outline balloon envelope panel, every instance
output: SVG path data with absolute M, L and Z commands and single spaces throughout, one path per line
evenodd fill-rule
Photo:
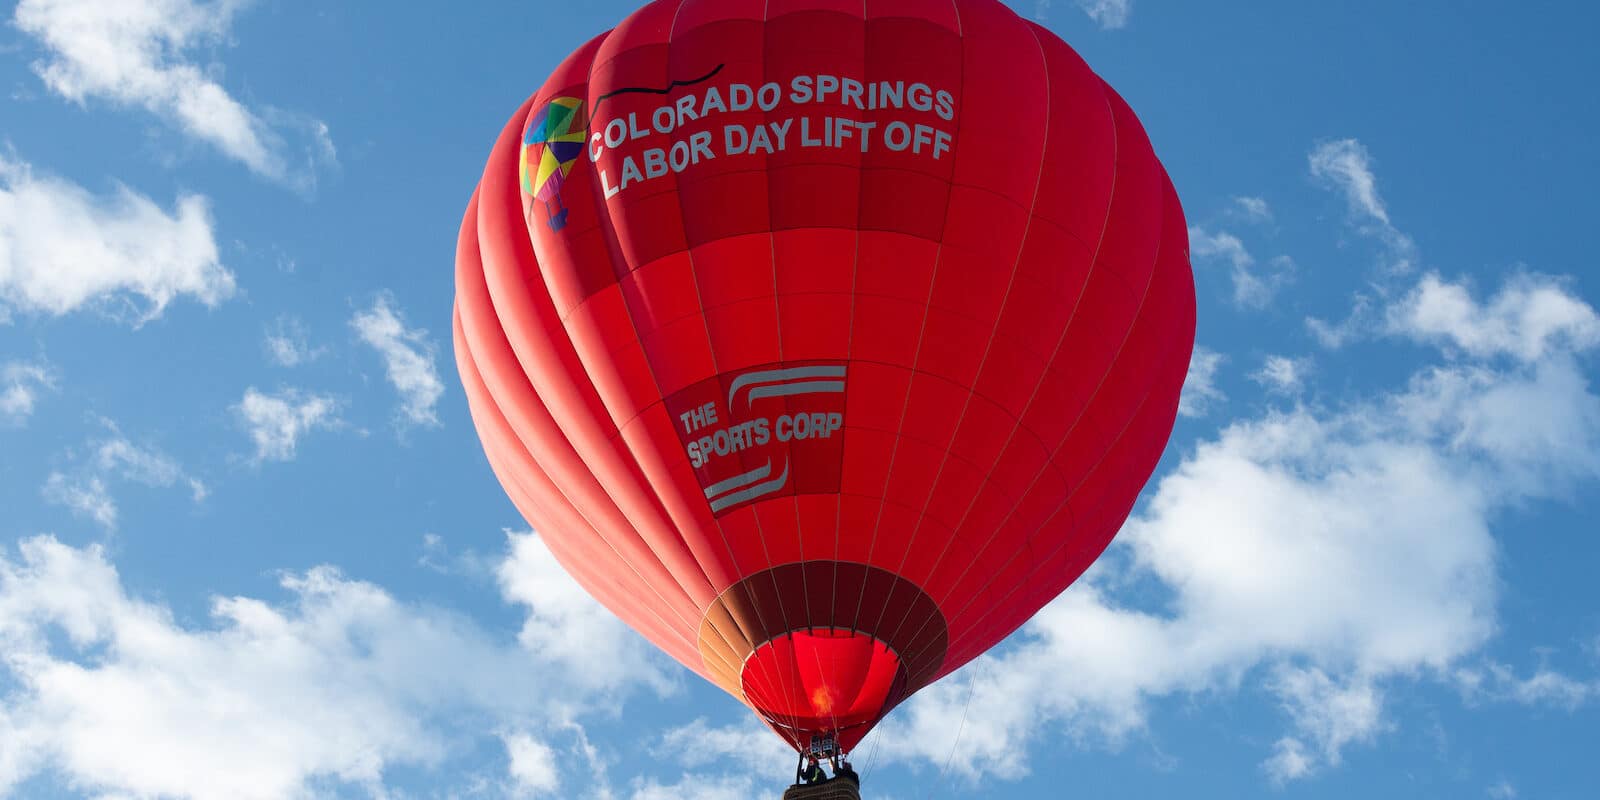
M 1057 37 L 992 0 L 676 0 L 653 3 L 572 53 L 512 118 L 495 146 L 464 224 L 457 258 L 457 357 L 482 442 L 500 481 L 577 581 L 662 649 L 737 697 L 798 748 L 814 734 L 835 733 L 848 748 L 901 700 L 993 646 L 1071 583 L 1104 549 L 1129 512 L 1168 440 L 1193 343 L 1194 301 L 1183 209 L 1132 110 Z

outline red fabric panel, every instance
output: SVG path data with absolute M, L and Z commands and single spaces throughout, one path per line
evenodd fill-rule
M 752 706 L 777 726 L 804 731 L 840 731 L 841 747 L 852 748 L 879 717 L 900 667 L 899 657 L 882 643 L 868 636 L 837 629 L 806 630 L 774 641 L 754 653 L 747 662 L 743 675 L 743 689 Z

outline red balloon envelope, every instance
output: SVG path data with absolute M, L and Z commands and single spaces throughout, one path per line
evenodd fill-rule
M 1082 574 L 1121 526 L 1168 440 L 1193 343 L 1195 311 L 1185 220 L 1173 188 L 1134 113 L 1062 40 L 993 0 L 679 0 L 652 3 L 570 55 L 504 127 L 465 218 L 458 247 L 455 342 L 458 364 L 485 452 L 508 493 L 568 571 L 601 602 L 667 653 L 743 701 L 797 748 L 830 733 L 848 750 L 897 703 L 995 645 Z

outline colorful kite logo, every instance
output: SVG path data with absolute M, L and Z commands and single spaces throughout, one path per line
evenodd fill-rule
M 525 131 L 521 156 L 520 174 L 523 191 L 545 205 L 548 223 L 553 231 L 559 231 L 566 225 L 568 210 L 561 201 L 560 194 L 564 183 L 583 151 L 586 134 L 586 124 L 581 113 L 584 101 L 578 98 L 558 97 L 551 100 L 530 123 Z

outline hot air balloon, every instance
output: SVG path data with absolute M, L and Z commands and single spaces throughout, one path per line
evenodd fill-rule
M 506 123 L 469 205 L 458 240 L 454 339 L 458 365 L 485 454 L 505 490 L 570 574 L 599 601 L 661 649 L 748 706 L 798 751 L 821 739 L 847 751 L 897 704 L 994 646 L 1068 586 L 1098 557 L 1125 519 L 1168 442 L 1193 345 L 1194 295 L 1183 209 L 1130 107 L 1058 37 L 991 0 L 675 0 L 651 3 L 571 53 Z

